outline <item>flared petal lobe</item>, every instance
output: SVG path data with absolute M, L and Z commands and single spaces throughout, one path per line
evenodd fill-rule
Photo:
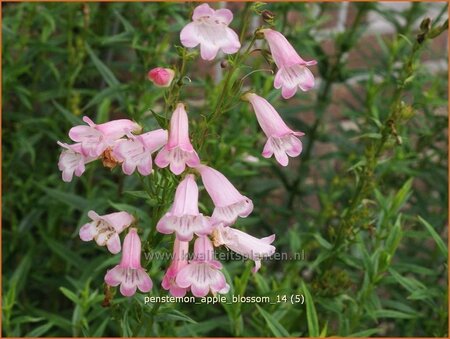
M 224 245 L 228 248 L 244 257 L 255 261 L 255 266 L 252 272 L 257 272 L 260 267 L 260 262 L 262 258 L 269 257 L 275 253 L 275 247 L 270 244 L 275 240 L 275 235 L 259 239 L 239 230 L 229 227 L 225 227 L 222 225 L 218 225 L 213 233 L 215 247 L 216 246 Z
M 268 42 L 272 57 L 278 68 L 274 82 L 274 87 L 277 89 L 282 88 L 282 97 L 286 99 L 293 97 L 299 88 L 303 91 L 308 91 L 314 87 L 314 77 L 310 70 L 306 67 L 317 64 L 316 60 L 308 61 L 303 60 L 288 41 L 281 33 L 271 29 L 263 29 L 262 31 L 267 42 Z
M 152 173 L 152 153 L 158 150 L 167 143 L 168 134 L 166 130 L 160 129 L 152 131 L 136 136 L 130 135 L 128 139 L 124 139 L 116 142 L 113 151 L 114 157 L 120 162 L 122 162 L 122 170 L 127 175 L 131 175 L 137 169 L 140 174 L 146 176 Z
M 295 132 L 288 127 L 274 108 L 267 100 L 253 93 L 247 93 L 244 97 L 244 99 L 248 100 L 252 106 L 260 126 L 267 138 L 267 140 L 262 153 L 263 157 L 269 158 L 274 154 L 276 159 L 282 166 L 287 166 L 289 161 L 288 156 L 293 157 L 299 156 L 302 151 L 302 143 L 298 137 L 305 135 L 301 132 Z
M 180 39 L 183 46 L 190 48 L 195 47 L 200 44 L 200 53 L 203 60 L 213 60 L 220 49 L 226 54 L 235 54 L 241 47 L 238 35 L 228 26 L 231 22 L 233 18 L 232 12 L 227 9 L 214 10 L 207 3 L 196 7 L 192 16 L 193 21 L 185 26 L 180 33 Z
M 197 238 L 194 245 L 194 259 L 187 265 L 180 270 L 177 275 L 176 280 L 177 285 L 182 288 L 190 288 L 193 295 L 197 297 L 205 297 L 209 292 L 214 293 L 228 293 L 229 287 L 223 274 L 220 270 L 221 268 L 221 264 L 213 259 L 214 255 L 212 244 L 207 236 Z
M 74 144 L 70 145 L 65 143 L 62 143 L 58 141 L 57 144 L 64 148 L 60 155 L 58 163 L 58 167 L 62 174 L 62 178 L 64 182 L 68 182 L 72 181 L 74 175 L 80 177 L 84 173 L 85 169 L 85 165 L 90 162 L 97 159 L 94 157 L 85 156 L 82 151 L 81 147 L 81 143 Z
M 83 117 L 83 119 L 89 126 L 74 126 L 69 132 L 69 137 L 74 141 L 81 144 L 81 151 L 85 156 L 94 157 L 99 157 L 108 147 L 112 147 L 114 145 L 115 141 L 129 133 L 135 132 L 139 132 L 143 129 L 136 123 L 127 119 L 114 120 L 103 124 L 95 124 L 92 120 L 87 117 Z
M 189 242 L 184 241 L 180 241 L 176 238 L 174 242 L 173 257 L 172 262 L 165 275 L 162 282 L 162 286 L 165 290 L 169 290 L 171 295 L 177 297 L 181 297 L 185 295 L 188 289 L 180 287 L 176 282 L 176 278 L 179 271 L 183 268 L 188 265 L 188 258 Z
M 214 223 L 217 222 L 222 222 L 227 225 L 231 225 L 236 221 L 237 217 L 246 217 L 253 211 L 253 204 L 251 200 L 240 193 L 222 173 L 210 167 L 202 165 L 197 168 L 201 175 L 204 186 L 214 203 L 215 207 L 212 217 Z
M 84 241 L 90 241 L 95 240 L 99 246 L 106 246 L 111 253 L 115 254 L 120 252 L 121 248 L 119 234 L 133 223 L 134 217 L 126 212 L 119 212 L 108 214 L 101 216 L 93 211 L 89 211 L 88 215 L 93 221 L 82 226 L 79 232 L 80 238 Z
M 164 168 L 170 165 L 170 169 L 174 174 L 179 175 L 185 170 L 186 166 L 195 167 L 200 164 L 200 160 L 191 143 L 189 137 L 189 132 L 188 119 L 184 104 L 180 102 L 173 113 L 171 118 L 169 135 L 167 144 L 164 147 L 158 154 L 155 160 L 156 165 L 161 168 Z
M 198 187 L 195 181 L 194 175 L 188 174 L 183 181 L 181 181 L 176 190 L 174 202 L 169 212 L 165 214 L 157 224 L 157 230 L 162 233 L 167 234 L 176 233 L 177 240 L 184 241 L 188 241 L 192 240 L 194 234 L 200 235 L 204 235 L 208 234 L 212 231 L 212 227 L 207 217 L 200 213 L 198 207 Z
M 138 288 L 141 292 L 145 293 L 150 291 L 153 285 L 151 279 L 142 267 L 140 262 L 141 252 L 141 242 L 139 237 L 135 228 L 131 228 L 124 240 L 121 263 L 107 272 L 104 279 L 107 284 L 111 286 L 120 286 L 120 291 L 122 295 L 129 297 L 135 294 Z

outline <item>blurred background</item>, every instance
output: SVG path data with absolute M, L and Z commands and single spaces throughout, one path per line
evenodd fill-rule
M 269 100 L 293 129 L 305 132 L 303 153 L 286 168 L 261 157 L 264 137 L 248 104 L 230 97 L 227 111 L 208 131 L 209 135 L 199 157 L 224 173 L 243 193 L 254 200 L 255 209 L 249 218 L 238 220 L 236 227 L 260 238 L 275 233 L 277 251 L 293 257 L 297 253 L 305 254 L 296 260 L 266 261 L 256 275 L 250 273 L 253 262 L 231 261 L 223 264 L 234 295 L 270 296 L 274 303 L 201 304 L 165 303 L 144 305 L 142 293 L 129 300 L 116 294 L 109 304 L 104 301 L 103 274 L 119 260 L 91 243 L 82 243 L 77 230 L 88 221 L 87 212 L 92 209 L 102 214 L 124 209 L 139 216 L 139 225 L 146 236 L 155 225 L 153 210 L 163 210 L 169 206 L 147 199 L 138 176 L 125 177 L 119 168 L 108 170 L 99 162 L 89 164 L 83 176 L 63 184 L 57 165 L 60 150 L 55 141 L 70 142 L 67 133 L 85 114 L 98 123 L 124 117 L 139 121 L 147 131 L 158 126 L 154 116 L 163 113 L 164 92 L 145 79 L 148 71 L 155 66 L 177 66 L 180 50 L 179 31 L 189 22 L 195 3 L 2 3 L 2 191 L 2 328 L 4 336 L 355 336 L 448 336 L 447 242 L 448 234 L 448 32 L 432 35 L 448 18 L 446 2 L 332 3 L 217 3 L 210 6 L 230 8 L 236 16 L 230 26 L 249 41 L 255 29 L 262 25 L 261 10 L 272 11 L 275 28 L 284 34 L 305 60 L 317 59 L 318 65 L 311 68 L 317 79 L 316 88 L 286 102 L 273 87 L 272 65 L 265 59 L 267 44 L 257 40 L 257 49 L 238 73 L 245 78 L 243 90 L 253 90 Z M 220 95 L 222 80 L 228 70 L 223 55 L 212 62 L 190 60 L 180 98 L 188 104 L 194 145 L 201 142 L 196 134 L 203 116 L 208 115 Z M 159 283 L 169 263 L 142 259 L 155 285 L 150 295 L 166 295 Z M 171 253 L 173 237 L 167 236 L 155 247 L 152 238 L 144 243 L 145 252 Z M 211 213 L 212 207 L 205 191 L 201 189 L 202 212 Z M 288 302 L 292 295 L 305 295 L 305 305 Z

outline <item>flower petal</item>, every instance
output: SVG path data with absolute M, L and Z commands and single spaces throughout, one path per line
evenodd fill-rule
M 224 53 L 229 54 L 233 54 L 237 52 L 241 47 L 240 41 L 238 36 L 235 31 L 228 27 L 226 27 L 225 32 L 226 35 L 221 44 L 221 48 Z
M 218 52 L 219 48 L 211 42 L 209 42 L 203 41 L 201 45 L 200 46 L 200 52 L 202 59 L 207 60 L 209 61 L 214 59 L 216 56 Z
M 230 10 L 225 8 L 220 8 L 222 9 L 215 10 L 214 17 L 215 18 L 219 19 L 223 24 L 228 25 L 230 24 L 233 19 L 233 14 Z
M 166 145 L 157 155 L 155 159 L 155 163 L 158 167 L 163 168 L 167 167 L 169 165 L 170 161 L 170 154 L 168 150 Z
M 138 287 L 140 291 L 144 293 L 149 292 L 152 288 L 153 284 L 152 281 L 147 273 L 142 269 L 138 269 L 137 273 L 138 277 L 137 287 Z
M 107 241 L 106 243 L 107 247 L 110 252 L 110 253 L 115 254 L 119 253 L 121 250 L 121 244 L 120 239 L 118 233 L 114 233 Z
M 293 97 L 296 93 L 297 91 L 297 87 L 290 88 L 285 86 L 283 86 L 282 89 L 282 97 L 285 99 L 289 99 Z
M 108 285 L 113 286 L 117 286 L 123 282 L 124 278 L 124 269 L 122 268 L 118 265 L 117 265 L 112 269 L 107 271 L 104 280 Z
M 197 28 L 198 24 L 194 22 L 191 22 L 184 27 L 180 33 L 180 40 L 183 46 L 190 48 L 196 47 L 200 42 L 199 36 L 198 36 L 197 32 Z
M 197 6 L 194 10 L 192 18 L 194 20 L 198 20 L 202 18 L 203 17 L 212 16 L 214 15 L 216 11 L 210 7 L 207 3 L 204 3 L 204 4 Z
M 310 70 L 308 68 L 303 66 L 299 72 L 298 75 L 299 82 L 299 86 L 302 91 L 308 91 L 314 88 L 315 83 L 314 76 Z
M 130 214 L 126 212 L 122 211 L 123 212 L 117 212 L 105 215 L 104 214 L 101 218 L 114 228 L 117 233 L 121 233 L 124 229 L 130 226 L 134 221 L 134 217 Z
M 91 222 L 86 224 L 80 228 L 79 235 L 82 241 L 92 241 L 97 234 L 96 224 L 95 222 Z

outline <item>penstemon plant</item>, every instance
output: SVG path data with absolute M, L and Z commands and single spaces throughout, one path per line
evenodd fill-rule
M 268 12 L 264 16 L 268 25 L 257 28 L 250 41 L 242 41 L 230 26 L 234 14 L 228 9 L 213 10 L 207 3 L 194 8 L 192 19 L 180 32 L 181 50 L 181 67 L 177 69 L 158 67 L 148 71 L 148 79 L 157 87 L 165 88 L 165 116 L 154 115 L 161 128 L 147 132 L 138 122 L 126 118 L 97 124 L 87 117 L 82 118 L 87 125 L 73 127 L 69 132 L 69 137 L 75 144 L 57 143 L 64 148 L 60 156 L 58 165 L 64 181 L 68 182 L 84 173 L 86 164 L 101 158 L 106 168 L 121 166 L 124 175 L 139 175 L 143 183 L 146 176 L 150 181 L 160 173 L 160 181 L 177 183 L 176 192 L 170 196 L 171 207 L 163 214 L 155 210 L 152 220 L 158 221 L 152 225 L 141 225 L 135 216 L 123 211 L 119 211 L 101 216 L 92 210 L 87 215 L 93 220 L 81 228 L 79 234 L 82 241 L 94 241 L 100 246 L 105 246 L 114 255 L 122 251 L 122 261 L 115 267 L 107 271 L 104 280 L 109 287 L 120 286 L 119 291 L 123 296 L 132 297 L 138 290 L 144 293 L 151 291 L 153 282 L 141 265 L 141 240 L 138 234 L 138 227 L 151 227 L 161 234 L 173 235 L 173 256 L 162 281 L 162 287 L 173 296 L 182 297 L 189 292 L 196 297 L 229 293 L 230 287 L 222 271 L 222 264 L 214 258 L 214 247 L 223 246 L 255 262 L 253 273 L 261 268 L 261 260 L 275 253 L 275 233 L 260 239 L 232 227 L 239 217 L 245 218 L 251 214 L 254 208 L 252 200 L 238 191 L 225 175 L 203 160 L 204 140 L 212 126 L 220 115 L 226 113 L 226 101 L 247 101 L 252 106 L 257 120 L 267 139 L 261 154 L 266 158 L 274 157 L 281 166 L 287 166 L 291 157 L 298 157 L 302 151 L 302 143 L 300 139 L 305 133 L 290 129 L 272 104 L 257 94 L 258 90 L 245 90 L 242 85 L 245 76 L 240 77 L 237 71 L 249 55 L 257 50 L 253 50 L 256 39 L 265 39 L 270 50 L 270 56 L 277 68 L 273 84 L 276 89 L 281 89 L 281 96 L 285 99 L 292 98 L 298 90 L 308 91 L 314 88 L 314 77 L 308 67 L 316 64 L 316 60 L 306 61 L 301 58 L 283 34 L 271 28 Z M 198 46 L 202 60 L 213 61 L 220 52 L 231 55 L 229 69 L 223 85 L 222 93 L 214 109 L 199 126 L 199 130 L 192 134 L 200 138 L 191 140 L 189 133 L 189 121 L 186 104 L 178 100 L 183 89 L 188 58 L 193 59 Z M 199 212 L 198 177 L 215 205 L 210 217 Z M 148 185 L 143 185 L 150 197 L 155 195 Z M 126 233 L 122 247 L 120 237 L 121 233 Z M 158 241 L 152 241 L 153 246 L 158 246 Z M 149 237 L 156 236 L 153 230 Z M 199 145 L 197 151 L 192 144 Z
M 448 336 L 448 258 L 447 233 L 448 171 L 448 68 L 445 44 L 448 26 L 447 3 L 326 2 L 277 2 L 268 3 L 163 3 L 159 2 L 5 3 L 3 7 L 2 109 L 3 239 L 2 334 L 6 337 L 192 336 L 291 337 Z

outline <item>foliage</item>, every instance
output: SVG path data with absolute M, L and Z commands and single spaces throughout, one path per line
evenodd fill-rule
M 242 59 L 230 55 L 224 69 L 217 64 L 198 63 L 194 53 L 179 46 L 178 32 L 186 24 L 194 5 L 187 3 L 5 3 L 3 16 L 2 106 L 3 146 L 3 286 L 2 315 L 4 336 L 335 336 L 447 336 L 448 311 L 446 223 L 448 219 L 447 142 L 447 76 L 429 74 L 423 61 L 432 40 L 446 29 L 441 20 L 448 10 L 443 5 L 441 15 L 426 22 L 427 3 L 415 3 L 399 16 L 375 3 L 354 3 L 349 6 L 356 14 L 350 26 L 332 36 L 334 49 L 329 52 L 317 31 L 332 19 L 325 13 L 337 5 L 330 3 L 307 3 L 233 4 L 242 10 L 231 25 L 249 41 L 254 34 L 248 26 L 251 18 L 267 8 L 275 15 L 274 23 L 303 55 L 318 59 L 317 73 L 322 80 L 316 91 L 297 94 L 295 100 L 283 101 L 274 86 L 269 64 L 261 57 Z M 225 266 L 231 295 L 270 296 L 272 303 L 191 304 L 187 303 L 144 303 L 144 294 L 128 299 L 104 289 L 103 275 L 118 260 L 101 249 L 79 241 L 78 230 L 87 220 L 87 210 L 106 211 L 123 209 L 136 214 L 148 240 L 143 249 L 164 253 L 170 252 L 171 242 L 154 234 L 155 223 L 170 203 L 175 185 L 163 175 L 152 176 L 148 181 L 137 176 L 124 177 L 118 168 L 110 171 L 97 164 L 90 165 L 84 175 L 68 184 L 62 182 L 57 168 L 58 140 L 67 141 L 66 132 L 86 114 L 99 123 L 118 117 L 130 117 L 150 129 L 166 122 L 164 114 L 178 99 L 188 102 L 195 146 L 201 150 L 200 157 L 221 170 L 255 203 L 253 215 L 239 221 L 239 227 L 262 237 L 275 232 L 277 251 L 291 256 L 304 250 L 306 260 L 264 261 L 262 270 L 253 276 L 250 262 L 227 262 Z M 262 136 L 250 107 L 239 100 L 239 94 L 249 86 L 270 100 L 292 127 L 305 132 L 303 154 L 289 168 L 281 168 L 272 160 L 261 158 Z M 146 72 L 154 66 L 173 66 L 185 74 L 167 96 L 145 79 Z M 387 37 L 377 36 L 373 45 L 362 44 L 367 13 L 378 13 L 395 26 L 397 34 Z M 150 261 L 144 263 L 154 281 L 160 281 L 168 262 Z M 349 64 L 349 52 L 365 61 L 359 67 Z M 349 92 L 351 100 L 337 100 L 336 89 Z M 150 295 L 166 295 L 158 283 Z M 156 201 L 145 194 L 142 185 L 155 192 Z M 305 304 L 290 301 L 296 294 L 305 297 Z M 109 306 L 104 304 L 104 294 L 114 294 Z M 289 11 L 300 17 L 293 25 L 289 18 Z M 262 50 L 250 53 L 267 55 L 266 45 L 260 44 Z M 204 200 L 203 211 L 210 212 L 212 207 Z M 219 83 L 212 73 L 224 73 Z M 247 161 L 249 156 L 258 157 L 258 162 Z

